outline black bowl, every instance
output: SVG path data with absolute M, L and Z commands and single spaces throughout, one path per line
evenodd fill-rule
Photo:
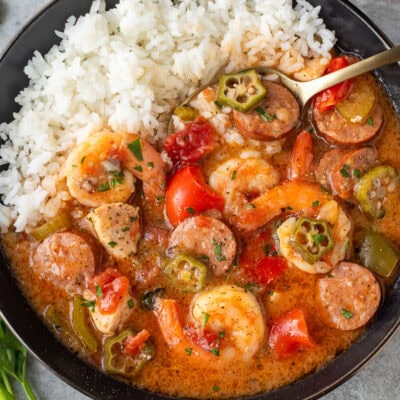
M 0 313 L 14 332 L 33 354 L 66 382 L 88 396 L 97 399 L 107 399 L 120 400 L 131 398 L 140 400 L 151 399 L 166 399 L 167 397 L 130 387 L 103 374 L 80 360 L 55 339 L 42 323 L 21 292 L 9 268 L 4 255 L 0 254 Z M 400 324 L 400 279 L 398 279 L 373 321 L 368 327 L 365 334 L 347 351 L 341 354 L 323 368 L 289 385 L 270 393 L 250 397 L 251 399 L 276 400 L 285 398 L 296 399 L 316 399 L 341 384 L 371 359 L 395 331 Z M 10 121 L 18 108 L 12 99 L 29 83 L 22 70 L 36 49 L 45 54 L 59 39 L 54 35 L 54 30 L 63 30 L 66 19 L 71 15 L 79 16 L 88 11 L 92 0 L 55 0 L 46 7 L 26 25 L 0 58 L 0 121 Z M 341 49 L 367 57 L 392 46 L 389 40 L 366 16 L 345 0 L 308 0 L 313 4 L 322 6 L 321 14 L 328 26 L 336 31 Z M 400 65 L 391 65 L 380 70 L 376 74 L 388 93 L 396 110 L 400 115 Z M 115 6 L 116 0 L 108 0 L 106 4 L 110 7 Z

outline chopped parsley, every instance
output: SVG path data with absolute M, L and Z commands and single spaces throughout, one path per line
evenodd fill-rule
M 125 227 L 121 229 L 122 232 L 126 232 L 130 230 L 130 227 L 128 226 Z
M 325 186 L 324 185 L 320 185 L 320 189 L 324 192 L 330 194 L 330 190 Z
M 108 241 L 108 245 L 112 248 L 114 248 L 117 244 L 118 243 L 114 241 L 110 241 L 109 243 Z
M 369 117 L 366 122 L 367 122 L 368 125 L 373 126 L 374 126 L 374 121 L 372 117 Z
M 257 207 L 254 205 L 255 204 L 250 203 L 249 202 L 246 206 L 247 209 L 253 209 Z
M 143 170 L 142 166 L 138 165 L 134 167 L 135 170 L 139 172 L 143 172 Z
M 150 169 L 154 168 L 154 163 L 152 162 L 148 162 L 147 165 L 148 168 Z
M 275 114 L 271 115 L 266 113 L 264 109 L 260 107 L 257 107 L 255 110 L 265 122 L 270 122 L 274 120 L 275 119 L 277 119 L 277 115 Z
M 138 161 L 143 161 L 143 157 L 140 139 L 139 138 L 130 143 L 128 145 L 129 150 L 131 151 Z
M 219 387 L 217 385 L 213 385 L 212 390 L 215 392 L 219 391 Z
M 218 333 L 219 338 L 220 337 L 221 338 L 225 338 L 225 332 L 221 331 Z
M 130 222 L 132 222 L 132 223 L 136 221 L 137 219 L 137 217 L 133 216 L 130 217 Z
M 342 314 L 344 318 L 349 319 L 351 319 L 353 317 L 353 313 L 346 309 L 342 308 L 341 311 Z
M 346 178 L 349 178 L 350 176 L 348 168 L 345 167 L 349 167 L 347 165 L 343 165 L 342 169 L 339 170 L 341 171 L 339 171 L 342 176 Z
M 81 304 L 82 308 L 83 307 L 89 308 L 91 312 L 94 312 L 95 308 L 96 301 L 95 300 L 89 301 L 88 301 L 84 299 L 83 298 L 83 302 Z
M 235 169 L 232 173 L 231 178 L 231 180 L 235 180 L 236 178 L 237 172 Z
M 314 234 L 316 235 L 312 235 L 312 238 L 315 243 L 320 244 L 325 240 L 326 236 L 322 234 Z
M 269 256 L 271 251 L 271 246 L 270 244 L 266 244 L 264 248 L 264 252 L 266 256 Z
M 110 190 L 110 184 L 107 182 L 104 183 L 98 186 L 98 192 L 104 192 Z
M 109 172 L 113 175 L 113 178 L 111 178 L 111 187 L 113 188 L 119 185 L 124 183 L 125 179 L 125 178 L 122 172 L 114 171 Z
M 332 278 L 335 276 L 329 273 L 328 275 L 327 273 L 327 278 Z
M 121 31 L 121 30 L 120 26 L 117 26 L 116 29 L 119 34 Z
M 96 283 L 95 284 L 95 290 L 98 298 L 101 299 L 103 296 L 103 292 L 101 286 Z
M 161 185 L 161 189 L 164 190 L 166 186 L 166 182 L 164 181 L 162 181 Z
M 193 208 L 189 207 L 187 207 L 186 210 L 189 214 L 194 214 L 195 212 L 195 210 Z
M 192 348 L 185 348 L 185 352 L 189 357 L 192 353 Z
M 260 287 L 259 286 L 257 283 L 253 283 L 249 282 L 250 283 L 247 283 L 242 287 L 246 290 L 250 292 L 251 292 L 255 291 L 253 290 Z
M 206 313 L 203 312 L 203 325 L 204 327 L 207 323 L 209 319 L 210 315 Z
M 134 300 L 133 299 L 129 299 L 127 302 L 127 304 L 129 308 L 130 309 L 134 308 L 135 304 Z
M 318 207 L 320 204 L 319 200 L 314 200 L 316 201 L 312 202 L 312 207 Z
M 361 171 L 358 169 L 354 169 L 353 172 L 353 176 L 357 178 L 360 178 L 361 176 Z
M 196 257 L 199 261 L 207 262 L 209 261 L 209 257 L 205 255 L 198 255 L 200 256 Z
M 210 352 L 216 356 L 219 356 L 220 354 L 219 348 L 213 348 L 215 349 L 211 349 Z
M 268 290 L 268 295 L 272 297 L 274 295 L 274 291 L 270 290 L 269 292 Z
M 81 159 L 80 164 L 82 165 L 84 162 L 87 156 L 83 156 Z
M 212 243 L 214 247 L 214 252 L 215 256 L 218 261 L 225 261 L 226 259 L 226 258 L 222 253 L 222 243 L 220 242 L 218 242 L 214 239 L 212 239 Z

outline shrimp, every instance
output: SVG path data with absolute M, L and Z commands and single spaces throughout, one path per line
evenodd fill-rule
M 316 218 L 327 221 L 332 228 L 331 233 L 334 244 L 332 249 L 328 252 L 318 261 L 312 264 L 304 260 L 302 256 L 296 252 L 290 243 L 291 238 L 297 225 L 297 217 L 291 217 L 281 224 L 277 230 L 277 236 L 279 240 L 279 250 L 283 257 L 294 266 L 310 274 L 326 273 L 330 271 L 336 264 L 344 259 L 346 255 L 350 241 L 350 237 L 352 230 L 352 223 L 345 213 L 338 205 L 337 201 L 331 200 L 322 206 Z
M 216 351 L 205 350 L 186 335 L 179 316 L 175 301 L 170 299 L 157 299 L 156 306 L 154 311 L 157 317 L 163 335 L 170 349 L 184 355 L 189 348 L 192 356 L 199 360 L 210 364 L 239 361 L 248 362 L 260 349 L 265 339 L 265 324 L 260 305 L 253 294 L 235 285 L 223 285 L 199 293 L 195 295 L 190 306 L 189 319 L 192 325 L 215 333 L 217 346 Z
M 126 202 L 135 190 L 135 182 L 137 178 L 143 181 L 143 189 L 148 198 L 153 199 L 162 196 L 165 179 L 165 165 L 158 152 L 148 143 L 137 135 L 123 132 L 100 131 L 91 135 L 72 150 L 67 159 L 64 172 L 67 179 L 67 186 L 71 195 L 83 205 L 91 207 L 97 207 L 105 203 L 118 202 Z
M 289 207 L 296 211 L 300 211 L 307 216 L 314 217 L 317 213 L 319 207 L 313 207 L 313 203 L 317 202 L 321 205 L 332 199 L 332 196 L 325 191 L 318 185 L 305 182 L 295 181 L 289 181 L 274 187 L 252 201 L 249 206 L 232 216 L 231 221 L 240 231 L 249 232 L 259 228 L 267 223 L 282 212 L 282 209 Z
M 225 198 L 225 214 L 231 216 L 240 214 L 249 205 L 249 199 L 253 199 L 261 195 L 278 183 L 279 179 L 279 172 L 263 159 L 252 158 L 248 159 L 234 158 L 226 161 L 210 174 L 209 185 L 218 193 Z
M 320 57 L 322 58 L 306 59 L 304 61 L 304 67 L 300 70 L 294 73 L 294 79 L 301 81 L 309 81 L 318 78 L 323 75 L 326 69 L 329 65 L 329 59 L 324 57 Z
M 264 340 L 265 330 L 265 324 L 261 308 L 254 295 L 240 287 L 233 285 L 223 285 L 197 294 L 193 299 L 191 307 L 191 317 L 196 324 L 205 324 L 205 315 L 209 316 L 206 322 L 207 327 L 216 333 L 223 332 L 224 339 L 219 352 L 221 360 L 229 361 L 240 360 L 247 362 L 254 356 L 261 347 Z

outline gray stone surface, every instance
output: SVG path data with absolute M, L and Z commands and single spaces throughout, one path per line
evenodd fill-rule
M 323 397 L 323 400 L 363 400 L 400 399 L 400 330 L 379 354 L 362 370 L 341 386 Z M 45 367 L 31 356 L 28 363 L 28 374 L 40 400 L 84 400 L 88 398 L 65 384 Z M 45 4 L 48 0 L 0 0 L 0 50 L 4 48 L 9 41 L 17 32 L 23 24 Z M 400 0 L 353 0 L 354 4 L 364 11 L 370 18 L 374 20 L 395 44 L 400 44 L 400 30 L 398 24 L 400 13 Z M 18 391 L 18 399 L 24 399 L 23 393 Z

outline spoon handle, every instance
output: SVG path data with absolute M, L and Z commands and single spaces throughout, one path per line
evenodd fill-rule
M 302 87 L 300 97 L 305 105 L 309 99 L 319 92 L 344 81 L 364 73 L 395 62 L 400 61 L 400 45 L 393 48 L 377 54 L 368 58 L 337 71 L 330 73 L 312 81 L 301 84 Z

